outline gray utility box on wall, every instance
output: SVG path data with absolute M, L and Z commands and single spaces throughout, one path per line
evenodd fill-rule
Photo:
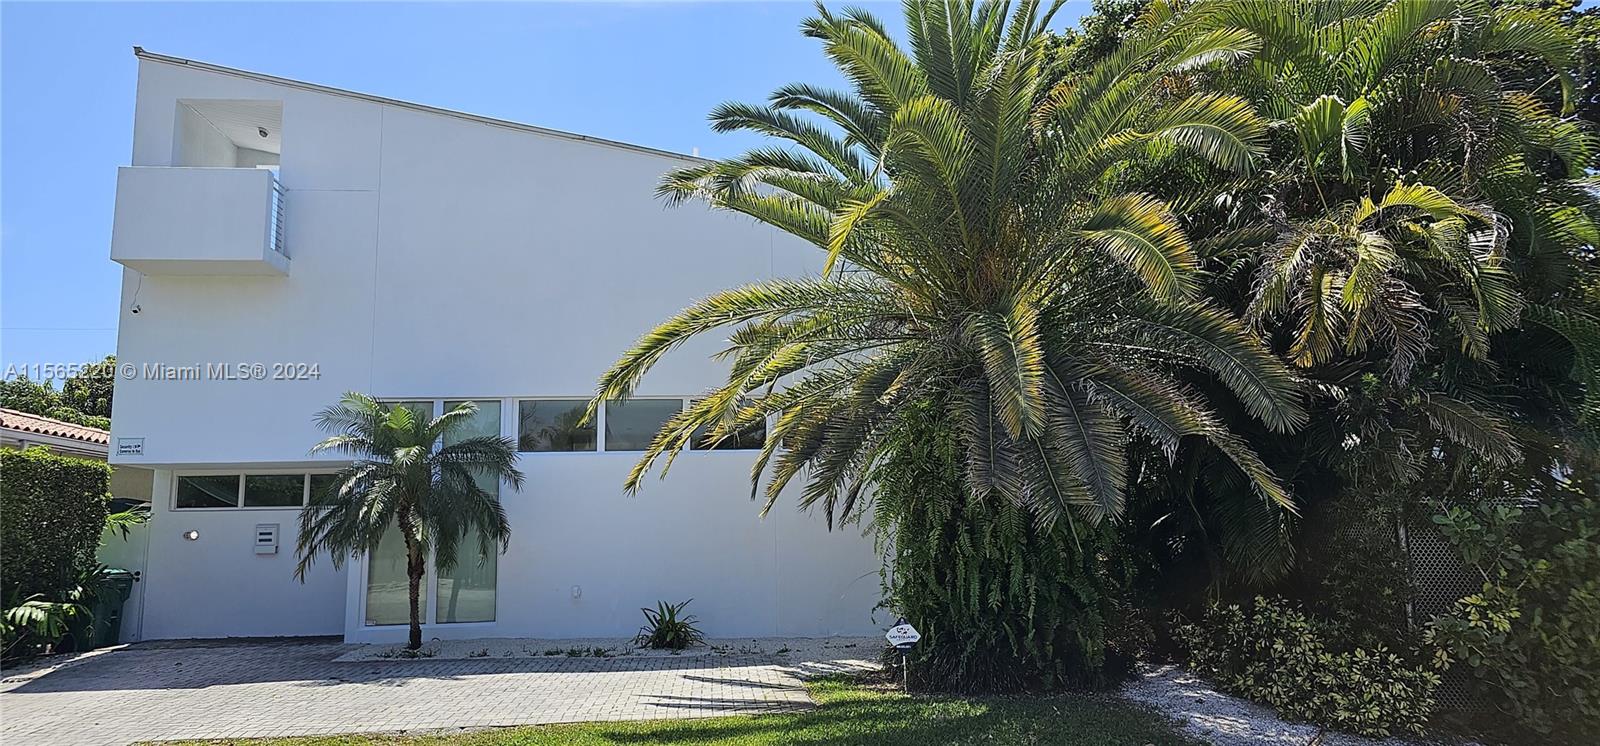
M 260 555 L 275 555 L 278 551 L 278 544 L 279 524 L 256 524 L 255 531 L 254 553 Z

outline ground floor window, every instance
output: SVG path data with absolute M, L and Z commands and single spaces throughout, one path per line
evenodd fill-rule
M 324 473 L 236 473 L 229 474 L 177 474 L 174 479 L 173 510 L 232 508 L 286 508 L 297 509 L 305 505 L 308 495 L 324 491 L 333 483 L 335 475 Z

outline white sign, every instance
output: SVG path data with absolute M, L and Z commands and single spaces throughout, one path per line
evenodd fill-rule
M 144 438 L 118 438 L 117 447 L 117 456 L 143 456 Z
M 907 648 L 913 645 L 921 639 L 920 633 L 909 623 L 900 623 L 890 628 L 885 636 L 889 643 L 900 648 Z

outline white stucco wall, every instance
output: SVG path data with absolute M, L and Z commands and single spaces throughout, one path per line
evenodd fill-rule
M 350 389 L 386 398 L 502 398 L 509 432 L 516 397 L 584 397 L 600 373 L 638 336 L 673 311 L 716 290 L 768 277 L 814 272 L 819 264 L 812 248 L 741 218 L 694 206 L 668 210 L 653 195 L 660 176 L 688 159 L 502 127 L 424 111 L 146 60 L 140 63 L 133 164 L 170 165 L 177 99 L 263 99 L 283 102 L 281 181 L 286 189 L 286 248 L 293 261 L 287 277 L 174 277 L 125 273 L 118 354 L 121 364 L 315 363 L 316 380 L 198 381 L 120 380 L 113 438 L 143 437 L 144 455 L 112 460 L 158 468 L 144 616 L 145 638 L 345 632 L 352 640 L 398 632 L 360 626 L 362 569 L 335 575 L 324 560 L 307 585 L 290 584 L 293 510 L 283 513 L 286 551 L 271 560 L 251 555 L 248 538 L 260 511 L 171 511 L 171 470 L 306 465 L 308 447 L 320 438 L 311 416 Z M 751 452 L 685 453 L 666 481 L 652 481 L 638 498 L 619 489 L 634 456 L 623 453 L 525 454 L 521 461 L 529 482 L 520 495 L 504 495 L 515 537 L 500 564 L 497 622 L 473 635 L 616 635 L 636 631 L 640 606 L 691 597 L 708 633 L 720 635 L 819 635 L 867 633 L 878 584 L 871 541 L 854 528 L 828 533 L 817 516 L 799 516 L 787 500 L 763 521 L 748 498 Z M 709 356 L 720 340 L 709 338 L 670 357 L 640 388 L 639 395 L 690 396 L 726 375 Z M 198 543 L 180 538 L 189 527 L 202 532 Z M 429 635 L 456 635 L 466 628 L 440 628 Z
M 300 511 L 292 509 L 171 510 L 172 471 L 156 471 L 152 515 L 146 531 L 148 545 L 139 586 L 141 619 L 135 639 L 340 635 L 344 621 L 345 571 L 334 571 L 325 559 L 312 568 L 303 583 L 294 578 L 293 538 Z M 254 553 L 254 532 L 257 524 L 280 524 L 280 551 L 273 556 Z M 198 531 L 197 540 L 184 539 L 184 532 Z

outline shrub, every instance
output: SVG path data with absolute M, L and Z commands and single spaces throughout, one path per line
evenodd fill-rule
M 890 456 L 874 471 L 874 526 L 888 555 L 883 573 L 885 605 L 914 624 L 924 636 L 909 653 L 910 683 L 922 689 L 965 692 L 1041 690 L 1104 685 L 1119 668 L 1108 664 L 1108 628 L 1134 628 L 1121 620 L 1105 551 L 1110 527 L 1090 528 L 1064 517 L 1053 530 L 1041 530 L 1025 511 L 1004 497 L 972 498 L 962 486 L 957 444 L 935 407 L 928 407 L 896 434 Z M 1120 656 L 1110 656 L 1114 665 L 1128 662 Z
M 0 535 L 0 566 L 4 566 L 3 596 L 8 603 L 38 595 L 57 602 L 78 585 L 78 579 L 95 567 L 95 554 L 106 522 L 110 467 L 101 462 L 55 455 L 41 449 L 0 452 Z
M 1467 667 L 1474 692 L 1510 718 L 1492 718 L 1500 731 L 1512 726 L 1512 742 L 1535 740 L 1572 744 L 1592 742 L 1600 727 L 1600 502 L 1580 497 L 1565 504 L 1554 504 L 1527 512 L 1510 507 L 1481 505 L 1474 509 L 1452 508 L 1434 520 L 1468 565 L 1484 575 L 1482 591 L 1459 600 L 1454 610 L 1433 620 L 1426 634 L 1440 649 L 1441 658 Z
M 646 623 L 635 638 L 635 644 L 654 649 L 681 650 L 704 643 L 704 636 L 697 627 L 697 621 L 694 616 L 682 614 L 692 599 L 675 604 L 659 601 L 656 609 L 642 608 Z
M 1328 630 L 1307 614 L 1284 601 L 1257 598 L 1250 609 L 1235 605 L 1211 607 L 1199 623 L 1180 623 L 1174 632 L 1192 670 L 1229 692 L 1270 706 L 1286 717 L 1368 736 L 1387 736 L 1400 732 L 1420 733 L 1435 704 L 1431 696 L 1440 679 L 1436 673 L 1406 663 L 1382 647 L 1335 652 L 1327 645 Z

